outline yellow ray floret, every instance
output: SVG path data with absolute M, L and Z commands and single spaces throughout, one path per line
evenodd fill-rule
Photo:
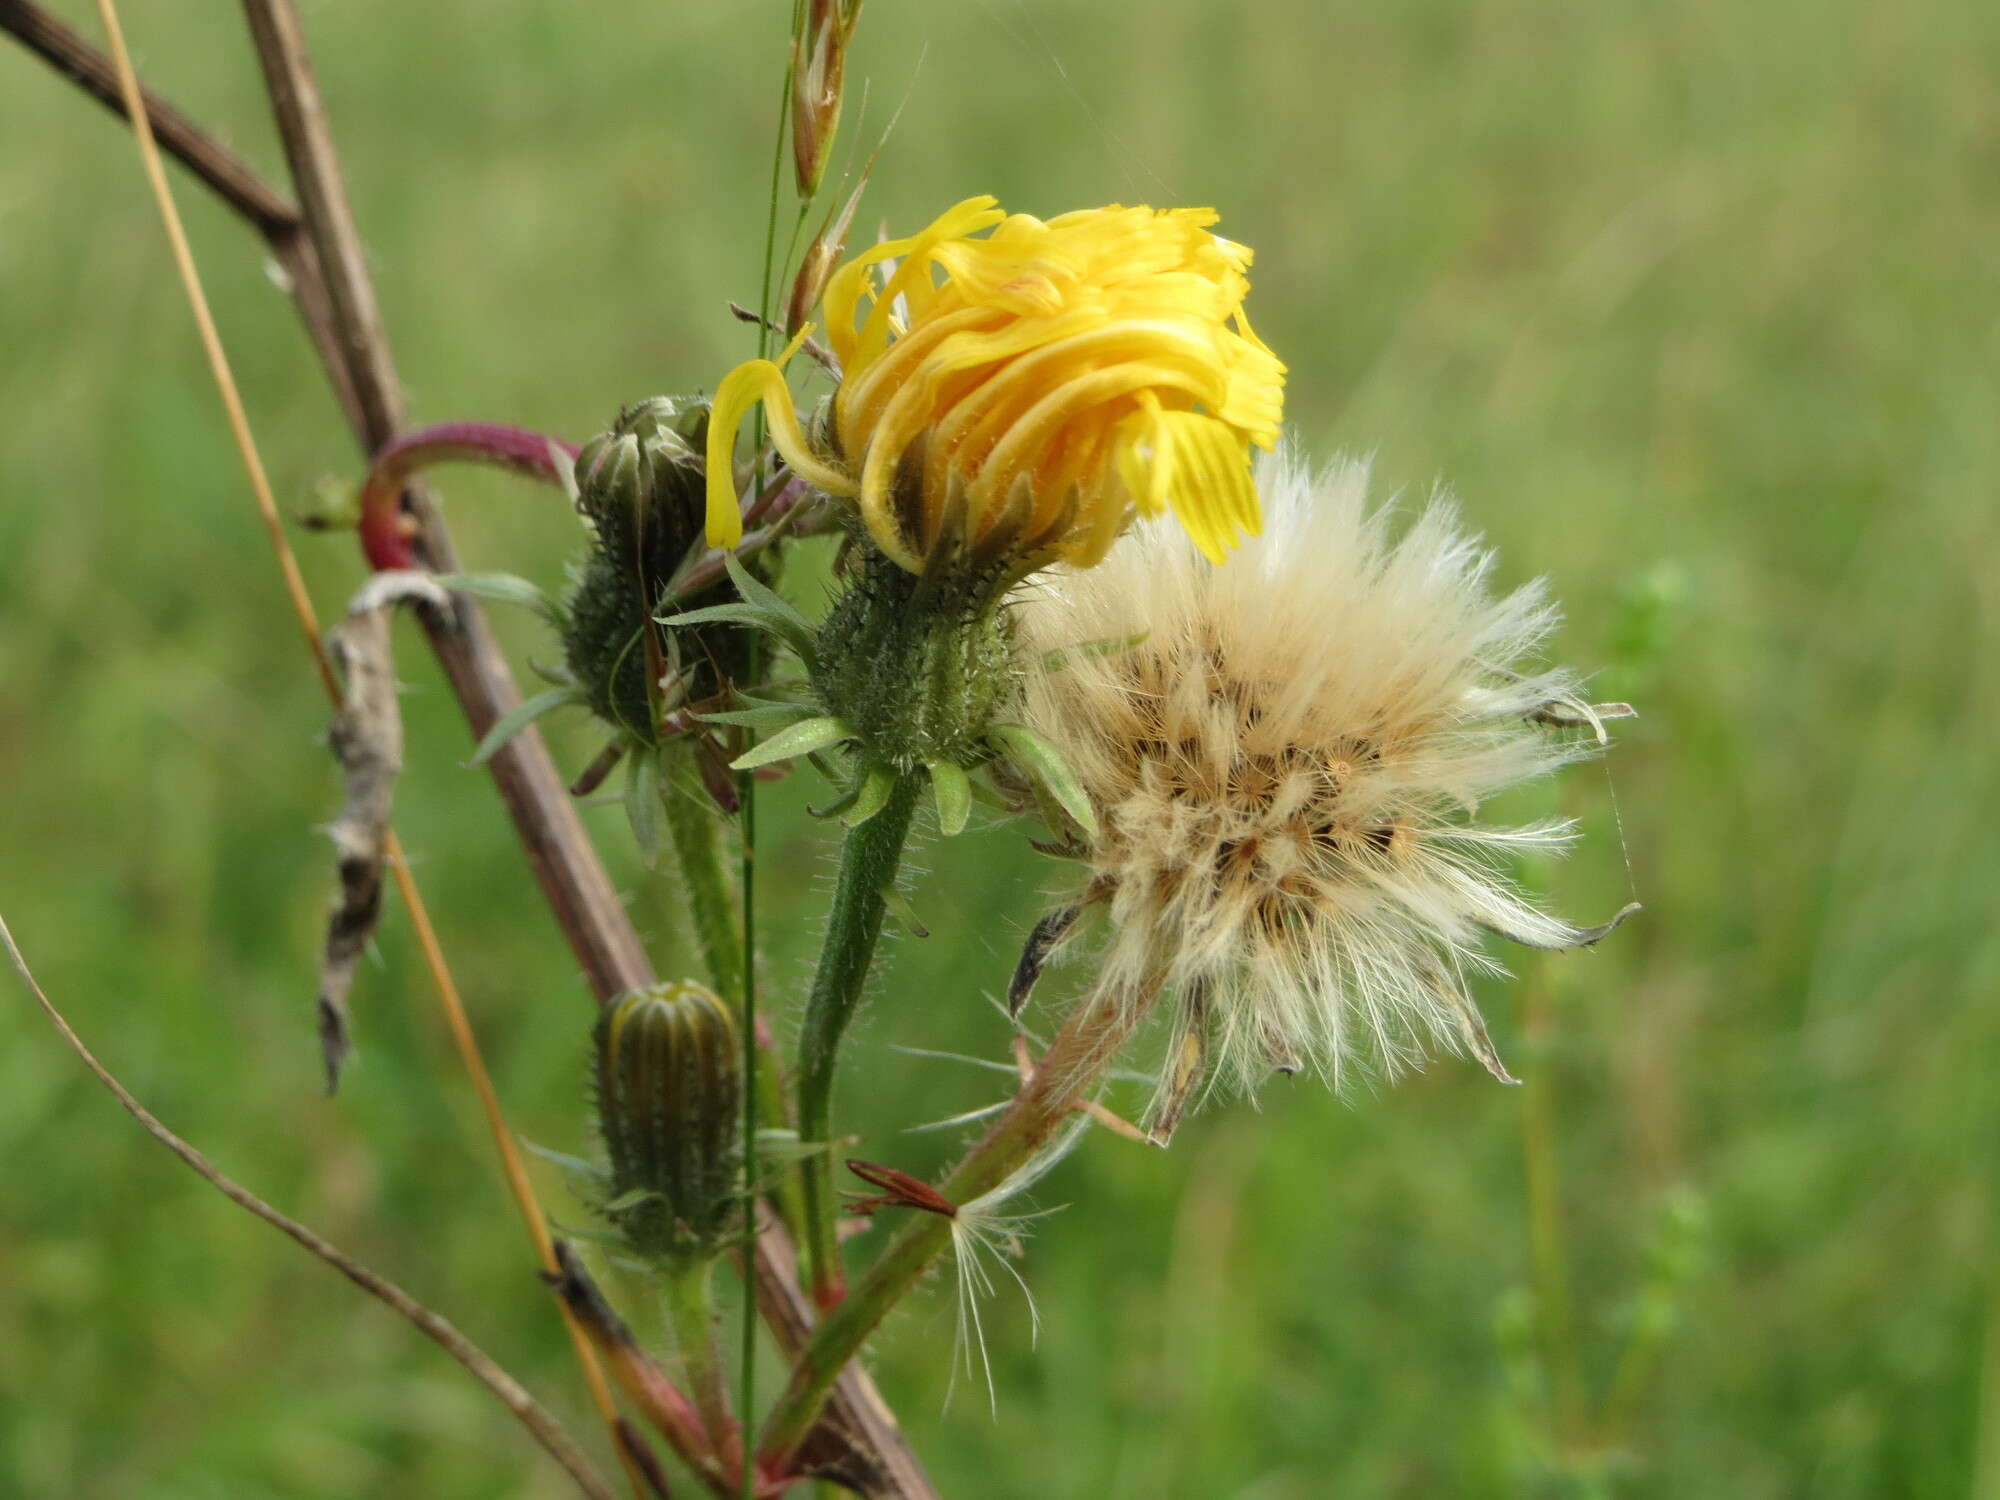
M 730 372 L 716 393 L 708 440 L 708 540 L 733 547 L 742 534 L 732 463 L 736 429 L 756 404 L 765 406 L 774 445 L 798 474 L 830 495 L 854 500 L 877 545 L 912 571 L 947 537 L 984 560 L 1097 562 L 1134 513 L 1174 512 L 1205 555 L 1216 561 L 1260 524 L 1249 450 L 1275 444 L 1282 412 L 1284 367 L 1243 318 L 1251 251 L 1212 234 L 1213 210 L 1110 206 L 1043 220 L 1002 213 L 991 196 L 964 200 L 917 235 L 867 249 L 832 275 L 823 299 L 828 341 L 843 375 L 829 418 L 810 436 L 801 425 L 779 361 L 755 360 Z

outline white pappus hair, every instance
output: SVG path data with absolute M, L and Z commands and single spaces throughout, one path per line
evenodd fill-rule
M 1496 597 L 1488 587 L 1493 555 L 1462 530 L 1450 499 L 1437 497 L 1396 537 L 1387 510 L 1368 506 L 1366 465 L 1345 460 L 1314 474 L 1287 452 L 1258 465 L 1264 532 L 1218 568 L 1169 525 L 1141 524 L 1095 569 L 1051 574 L 1023 597 L 1016 614 L 1029 668 L 1023 721 L 1057 746 L 1098 811 L 1100 834 L 1088 842 L 1084 898 L 1107 900 L 1110 933 L 1099 984 L 1144 1004 L 1162 983 L 1179 997 L 1177 1032 L 1152 1119 L 1156 1134 L 1169 1133 L 1194 1084 L 1221 1075 L 1249 1088 L 1271 1071 L 1315 1067 L 1338 1084 L 1359 1061 L 1393 1072 L 1434 1044 L 1466 1048 L 1506 1079 L 1466 989 L 1466 970 L 1497 967 L 1480 950 L 1487 932 L 1542 948 L 1594 942 L 1612 928 L 1575 929 L 1528 904 L 1504 870 L 1512 851 L 1565 845 L 1568 823 L 1495 828 L 1473 820 L 1488 796 L 1593 752 L 1622 705 L 1590 709 L 1573 674 L 1531 664 L 1558 617 L 1539 583 Z M 1550 733 L 1549 725 L 1588 726 L 1596 735 Z

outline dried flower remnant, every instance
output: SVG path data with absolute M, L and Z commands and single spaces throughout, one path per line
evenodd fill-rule
M 1213 210 L 1110 206 L 1048 219 L 1003 214 L 991 196 L 965 199 L 917 235 L 876 245 L 832 274 L 823 300 L 829 342 L 843 376 L 829 413 L 810 437 L 801 426 L 779 361 L 749 361 L 720 383 L 708 448 L 710 541 L 732 546 L 741 532 L 730 459 L 736 425 L 761 401 L 777 447 L 796 472 L 826 493 L 853 500 L 873 542 L 902 568 L 918 572 L 941 546 L 1019 574 L 1058 558 L 1083 566 L 1099 560 L 1133 515 L 1174 511 L 1204 554 L 1217 561 L 1259 525 L 1249 450 L 1274 444 L 1282 411 L 1284 367 L 1249 327 L 1243 313 L 1251 251 L 1211 233 Z
M 390 644 L 391 615 L 396 605 L 405 603 L 448 611 L 450 598 L 428 575 L 402 571 L 376 574 L 351 600 L 345 620 L 327 635 L 327 648 L 344 677 L 343 693 L 327 738 L 342 771 L 345 793 L 342 811 L 327 830 L 336 848 L 340 895 L 328 919 L 316 1011 L 328 1092 L 335 1091 L 351 1046 L 346 1002 L 357 964 L 379 925 L 394 791 L 403 761 L 403 731 Z
M 1538 584 L 1495 598 L 1486 587 L 1492 556 L 1459 529 L 1451 504 L 1435 501 L 1395 540 L 1385 511 L 1368 509 L 1366 467 L 1343 462 L 1315 477 L 1286 456 L 1259 465 L 1267 528 L 1227 569 L 1209 569 L 1192 546 L 1162 526 L 1143 526 L 1095 570 L 1049 578 L 1017 612 L 1026 646 L 1048 654 L 1049 668 L 1029 677 L 1025 720 L 1064 755 L 1099 811 L 1100 832 L 1085 845 L 1088 888 L 1108 899 L 1111 936 L 1100 983 L 1136 997 L 1160 974 L 1183 1003 L 1152 1123 L 1163 1136 L 1202 1078 L 1231 1077 L 1247 1089 L 1270 1072 L 1311 1064 L 1338 1082 L 1362 1059 L 1394 1072 L 1430 1042 L 1463 1045 L 1506 1079 L 1466 988 L 1467 971 L 1497 967 L 1479 948 L 1486 932 L 1545 949 L 1594 943 L 1618 923 L 1580 930 L 1539 911 L 1514 891 L 1501 866 L 1515 850 L 1562 848 L 1570 825 L 1485 826 L 1471 816 L 1492 794 L 1592 752 L 1597 740 L 1549 735 L 1535 721 L 1587 717 L 1571 673 L 1523 668 L 1557 619 Z

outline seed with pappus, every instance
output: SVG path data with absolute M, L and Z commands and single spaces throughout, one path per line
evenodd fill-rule
M 1593 943 L 1612 928 L 1575 929 L 1526 902 L 1504 872 L 1515 851 L 1560 849 L 1573 835 L 1567 822 L 1492 827 L 1473 816 L 1490 796 L 1594 751 L 1596 737 L 1550 734 L 1548 724 L 1592 724 L 1630 710 L 1588 708 L 1571 673 L 1526 665 L 1557 619 L 1539 584 L 1496 598 L 1486 584 L 1493 556 L 1460 530 L 1451 504 L 1435 501 L 1396 539 L 1385 511 L 1368 509 L 1366 467 L 1344 462 L 1313 476 L 1287 455 L 1258 466 L 1266 529 L 1223 568 L 1212 568 L 1183 535 L 1144 524 L 1094 570 L 1047 576 L 1015 611 L 1023 643 L 1047 663 L 1027 681 L 1024 720 L 1058 748 L 1093 801 L 1101 830 L 1085 847 L 1086 894 L 1108 901 L 1110 935 L 1101 982 L 1140 1005 L 1165 986 L 1178 997 L 1178 1029 L 1153 1112 L 1155 1135 L 1166 1135 L 1194 1090 L 1219 1075 L 1249 1087 L 1271 1071 L 1313 1066 L 1338 1082 L 1360 1061 L 1392 1073 L 1432 1043 L 1464 1046 L 1506 1079 L 1466 988 L 1467 972 L 1498 967 L 1481 949 L 1489 932 L 1542 949 Z

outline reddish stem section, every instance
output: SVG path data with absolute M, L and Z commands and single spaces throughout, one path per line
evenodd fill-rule
M 519 427 L 479 422 L 449 422 L 412 430 L 392 440 L 377 452 L 361 491 L 360 537 L 366 558 L 375 571 L 413 568 L 419 565 L 400 501 L 406 481 L 418 472 L 441 463 L 482 463 L 553 483 L 561 481 L 555 455 L 559 452 L 573 461 L 580 449 L 567 441 Z

